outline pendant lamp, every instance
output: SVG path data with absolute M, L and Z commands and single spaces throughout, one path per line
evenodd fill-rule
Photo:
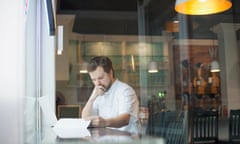
M 228 0 L 176 0 L 175 6 L 175 10 L 179 13 L 185 14 L 188 15 L 203 15 L 214 14 L 228 10 L 230 7 L 231 9 L 232 3 Z
M 151 47 L 152 57 L 152 61 L 149 62 L 148 67 L 148 72 L 151 73 L 157 73 L 158 71 L 158 63 L 155 61 L 153 59 L 154 51 L 153 53 L 154 48 L 153 50 L 152 40 L 151 42 Z
M 88 65 L 88 62 L 87 62 L 83 60 L 78 62 L 80 63 L 80 68 L 79 72 L 83 74 L 86 73 L 88 73 L 87 69 Z M 82 57 L 85 58 L 86 58 L 86 43 L 85 34 L 84 37 L 84 43 L 83 48 L 81 52 L 80 51 L 78 56 L 80 57 L 77 59 L 81 60 L 81 54 L 80 54 L 82 51 Z
M 82 62 L 82 64 L 80 66 L 80 71 L 78 72 L 83 73 L 88 73 L 87 69 L 88 63 L 89 62 Z
M 210 71 L 213 72 L 220 72 L 220 66 L 218 62 L 219 61 L 213 60 L 210 65 L 211 67 Z
M 148 72 L 151 73 L 157 73 L 158 71 L 158 66 L 156 61 L 151 61 L 148 66 Z
M 214 48 L 209 48 L 209 54 L 212 59 L 211 63 L 210 64 L 210 71 L 213 72 L 220 72 L 220 65 L 218 61 L 217 60 L 217 48 L 216 48 L 212 47 Z M 213 42 L 213 47 L 214 45 L 214 40 Z

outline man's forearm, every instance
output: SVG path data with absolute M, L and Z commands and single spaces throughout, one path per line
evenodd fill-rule
M 82 118 L 87 118 L 87 117 L 92 115 L 93 104 L 97 96 L 96 91 L 96 89 L 94 89 L 92 93 L 87 102 L 82 111 L 82 116 L 81 114 Z
M 106 125 L 104 126 L 109 127 L 113 127 L 118 128 L 124 126 L 128 124 L 130 120 L 130 115 L 128 114 L 122 114 L 118 116 L 113 118 L 106 119 Z
M 82 118 L 88 118 L 86 117 L 91 116 L 93 104 L 94 100 L 90 100 L 90 98 L 84 107 L 82 111 L 82 116 L 81 114 Z

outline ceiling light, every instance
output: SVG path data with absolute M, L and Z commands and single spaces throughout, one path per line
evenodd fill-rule
M 88 73 L 87 69 L 88 63 L 87 62 L 83 62 L 80 66 L 80 71 L 78 72 L 83 73 Z
M 220 66 L 218 62 L 219 61 L 213 60 L 210 65 L 211 67 L 211 72 L 220 72 Z
M 175 6 L 175 10 L 180 13 L 190 15 L 202 15 L 213 14 L 225 11 L 232 7 L 232 3 L 228 0 L 176 0 Z
M 157 62 L 153 60 L 154 50 L 152 42 L 152 36 L 151 39 L 151 45 L 150 46 L 152 54 L 152 60 L 149 62 L 148 67 L 148 72 L 151 73 L 157 73 L 158 71 L 158 66 Z
M 150 73 L 154 73 L 158 72 L 158 66 L 156 61 L 151 61 L 148 66 L 148 72 Z

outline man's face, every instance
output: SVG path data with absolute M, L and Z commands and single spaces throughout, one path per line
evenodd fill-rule
M 103 91 L 107 91 L 110 87 L 112 83 L 113 79 L 113 77 L 112 70 L 110 73 L 106 73 L 103 68 L 104 67 L 98 66 L 96 70 L 89 73 L 90 77 L 92 81 L 95 86 L 102 86 L 105 90 Z

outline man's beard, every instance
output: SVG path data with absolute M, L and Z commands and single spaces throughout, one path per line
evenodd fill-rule
M 110 81 L 109 85 L 107 87 L 103 87 L 105 88 L 105 92 L 106 92 L 111 88 L 113 81 Z

